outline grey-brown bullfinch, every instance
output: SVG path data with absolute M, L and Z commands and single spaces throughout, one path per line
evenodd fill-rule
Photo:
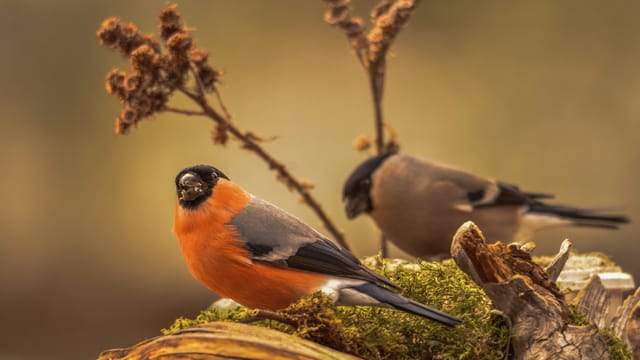
M 393 244 L 410 255 L 423 258 L 438 258 L 449 254 L 452 237 L 460 225 L 469 220 L 475 221 L 489 241 L 522 242 L 530 240 L 534 232 L 547 227 L 567 225 L 588 226 L 614 229 L 630 220 L 625 216 L 604 214 L 596 210 L 549 204 L 541 200 L 554 197 L 548 194 L 521 191 L 517 186 L 491 179 L 448 166 L 404 154 L 389 153 L 368 158 L 352 172 L 344 184 L 343 195 L 347 217 L 351 219 L 366 212 Z
M 218 169 L 204 164 L 183 169 L 175 179 L 177 195 L 174 228 L 184 257 L 193 276 L 218 295 L 230 298 L 247 307 L 272 310 L 285 308 L 299 298 L 321 290 L 329 296 L 339 305 L 364 305 L 389 307 L 430 319 L 449 326 L 457 325 L 461 321 L 452 316 L 404 297 L 390 290 L 399 288 L 388 279 L 363 266 L 349 251 L 335 244 L 293 215 L 264 200 L 257 198 L 233 182 Z

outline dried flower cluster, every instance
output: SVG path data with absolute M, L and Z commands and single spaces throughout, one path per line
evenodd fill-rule
M 386 56 L 390 46 L 401 29 L 415 9 L 418 0 L 381 0 L 372 10 L 370 14 L 370 29 L 366 31 L 363 20 L 359 17 L 351 15 L 351 0 L 323 0 L 329 8 L 325 13 L 325 21 L 331 25 L 339 27 L 346 35 L 360 62 L 368 74 L 373 98 L 375 127 L 375 143 L 377 153 L 395 152 L 399 150 L 399 144 L 393 131 L 384 123 L 382 113 L 382 96 L 383 92 L 386 61 Z M 353 145 L 357 150 L 362 151 L 369 149 L 371 144 L 368 138 L 359 135 L 354 141 Z M 389 140 L 385 141 L 385 133 L 389 136 Z
M 364 22 L 360 17 L 350 16 L 350 0 L 325 0 L 329 8 L 325 13 L 325 21 L 331 25 L 339 27 L 344 32 L 351 43 L 352 47 L 358 51 L 367 47 L 367 40 L 365 34 Z
M 339 27 L 345 34 L 350 41 L 352 47 L 358 55 L 367 69 L 370 65 L 383 60 L 390 45 L 415 8 L 418 0 L 382 0 L 373 8 L 370 15 L 371 29 L 366 33 L 363 19 L 357 16 L 351 16 L 351 0 L 323 0 L 329 8 L 325 13 L 325 21 L 331 25 Z
M 369 61 L 373 63 L 380 60 L 385 56 L 389 46 L 402 28 L 417 5 L 416 0 L 399 0 L 397 1 L 383 1 L 374 8 L 371 13 L 371 22 L 373 25 L 367 36 Z
M 176 6 L 167 6 L 159 15 L 160 35 L 166 52 L 153 35 L 141 35 L 137 27 L 130 23 L 122 23 L 117 17 L 110 17 L 104 21 L 97 32 L 99 42 L 110 49 L 119 50 L 122 55 L 129 59 L 130 68 L 128 72 L 117 69 L 111 70 L 106 77 L 106 88 L 108 93 L 116 95 L 124 107 L 116 119 L 116 134 L 126 134 L 130 127 L 158 112 L 166 110 L 168 99 L 174 91 L 185 86 L 189 77 L 190 69 L 194 71 L 200 88 L 206 91 L 213 91 L 221 74 L 209 64 L 207 51 L 195 48 L 195 42 L 183 24 Z
M 261 144 L 266 140 L 249 131 L 243 131 L 233 123 L 216 86 L 221 74 L 208 63 L 208 52 L 195 47 L 195 42 L 184 25 L 175 5 L 169 5 L 161 11 L 159 18 L 159 33 L 164 47 L 150 35 L 141 36 L 135 24 L 122 24 L 119 19 L 112 17 L 104 21 L 97 33 L 98 40 L 104 46 L 119 51 L 129 60 L 131 67 L 130 72 L 114 69 L 107 74 L 106 87 L 108 92 L 117 96 L 123 105 L 123 110 L 116 120 L 116 134 L 125 134 L 132 125 L 137 125 L 139 121 L 161 111 L 169 111 L 186 115 L 196 115 L 209 117 L 215 124 L 210 136 L 215 144 L 225 145 L 230 138 L 238 140 L 243 148 L 257 155 L 277 174 L 277 179 L 285 184 L 289 190 L 294 191 L 301 195 L 301 200 L 312 209 L 335 240 L 345 248 L 349 248 L 344 236 L 311 193 L 313 185 L 310 181 L 297 179 L 282 162 L 272 156 Z M 200 110 L 182 109 L 169 106 L 167 101 L 176 90 L 188 97 L 198 106 Z M 214 94 L 218 107 L 212 106 L 207 97 L 208 92 Z

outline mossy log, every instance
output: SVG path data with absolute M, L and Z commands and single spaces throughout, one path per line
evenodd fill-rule
M 552 276 L 540 266 L 532 261 L 531 256 L 517 245 L 497 243 L 488 245 L 478 227 L 470 221 L 461 226 L 455 235 L 452 243 L 451 252 L 456 263 L 464 271 L 481 287 L 492 301 L 497 309 L 501 311 L 510 319 L 514 359 L 610 359 L 611 357 L 605 341 L 594 324 L 578 326 L 568 324 L 568 308 L 563 296 L 554 281 L 558 273 L 556 262 L 564 260 L 569 246 L 566 242 L 554 263 L 548 267 Z
M 640 360 L 640 288 L 638 288 L 632 296 L 628 297 L 622 305 L 618 309 L 617 314 L 612 321 L 611 326 L 615 334 L 625 341 L 632 351 L 634 360 Z
M 261 359 L 284 360 L 294 359 L 309 360 L 315 360 L 358 359 L 350 355 L 345 354 L 309 341 L 266 328 L 231 322 L 213 322 L 181 330 L 175 333 L 146 340 L 129 348 L 108 350 L 103 352 L 99 355 L 98 360 L 168 359 Z

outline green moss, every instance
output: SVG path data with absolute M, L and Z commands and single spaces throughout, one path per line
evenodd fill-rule
M 326 345 L 335 349 L 369 359 L 504 359 L 509 346 L 509 330 L 504 319 L 491 311 L 491 303 L 482 290 L 451 261 L 443 263 L 419 262 L 402 264 L 370 258 L 364 261 L 401 286 L 405 296 L 452 314 L 463 320 L 463 324 L 455 328 L 449 328 L 413 315 L 391 309 L 358 306 L 354 307 L 337 307 L 321 292 L 301 299 L 279 313 L 299 325 L 295 327 L 270 320 L 259 321 L 256 325 L 269 327 Z M 232 321 L 248 317 L 251 312 L 243 307 L 232 310 L 209 309 L 204 311 L 193 320 L 180 318 L 167 329 L 162 330 L 166 334 L 197 324 L 213 321 Z
M 623 340 L 618 337 L 609 329 L 600 328 L 599 332 L 605 341 L 611 356 L 615 360 L 632 360 L 632 353 Z M 569 316 L 568 324 L 570 325 L 583 326 L 591 324 L 587 317 L 572 304 L 568 304 Z
M 568 318 L 569 316 L 568 323 L 569 325 L 573 325 L 580 326 L 589 325 L 590 323 L 589 319 L 579 310 L 578 310 L 574 304 L 568 304 Z
M 624 342 L 624 341 L 615 335 L 612 330 L 608 329 L 599 329 L 599 333 L 604 339 L 607 345 L 610 354 L 613 360 L 632 360 L 633 356 L 630 349 L 628 347 Z

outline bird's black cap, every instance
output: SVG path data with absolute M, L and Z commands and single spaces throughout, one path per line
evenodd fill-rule
M 370 197 L 370 192 L 372 184 L 372 175 L 389 157 L 395 154 L 395 152 L 389 152 L 372 157 L 360 164 L 351 174 L 347 179 L 343 188 L 343 201 L 345 201 L 346 210 L 348 218 L 353 218 L 363 211 L 370 212 L 373 208 Z
M 229 179 L 223 172 L 213 166 L 205 165 L 198 165 L 186 168 L 179 172 L 175 179 L 176 191 L 181 206 L 188 209 L 194 209 L 208 198 L 213 192 L 213 190 L 219 178 Z

